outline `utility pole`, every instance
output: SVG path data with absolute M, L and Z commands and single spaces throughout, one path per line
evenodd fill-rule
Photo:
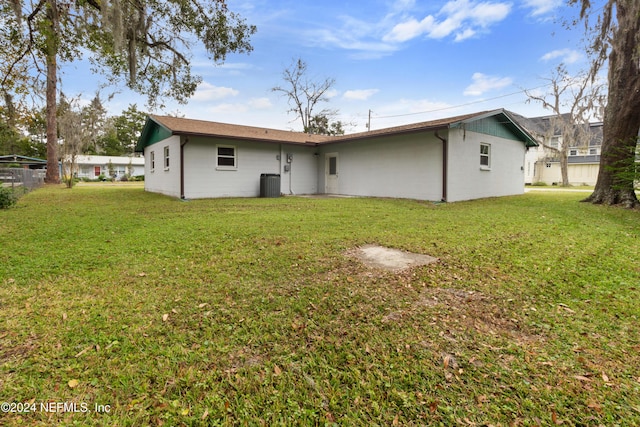
M 368 120 L 367 127 L 368 131 L 371 131 L 371 116 L 372 110 L 369 109 L 368 112 Z

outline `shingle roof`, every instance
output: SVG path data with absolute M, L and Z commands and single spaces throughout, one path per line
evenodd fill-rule
M 344 142 L 361 139 L 369 139 L 378 137 L 423 131 L 445 129 L 467 121 L 471 121 L 498 114 L 504 114 L 515 127 L 515 131 L 523 137 L 527 144 L 537 145 L 530 135 L 515 123 L 504 110 L 478 112 L 451 117 L 399 126 L 382 129 L 337 136 L 315 135 L 306 133 L 248 126 L 173 117 L 169 116 L 150 116 L 151 121 L 173 135 L 209 136 L 233 139 L 239 139 L 277 143 L 309 145 L 317 145 Z M 141 141 L 147 139 L 148 125 L 147 123 L 135 150 L 142 151 Z
M 200 136 L 214 136 L 238 139 L 247 139 L 261 141 L 283 143 L 303 144 L 324 142 L 332 137 L 317 135 L 312 135 L 301 132 L 297 132 L 255 127 L 223 123 L 166 116 L 156 116 L 154 115 L 150 118 L 165 127 L 174 134 Z
M 488 113 L 486 112 L 475 113 L 393 127 L 338 136 L 315 135 L 298 132 L 231 124 L 166 116 L 159 116 L 155 115 L 149 116 L 155 121 L 164 126 L 174 134 L 208 136 L 216 136 L 278 142 L 306 144 L 311 143 L 323 143 L 341 140 L 348 140 L 434 129 L 447 128 L 450 124 L 464 121 Z

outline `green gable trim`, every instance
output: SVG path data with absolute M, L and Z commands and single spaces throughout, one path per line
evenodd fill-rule
M 506 139 L 523 142 L 527 148 L 539 145 L 534 139 L 505 113 L 501 111 L 497 113 L 493 112 L 486 115 L 456 123 L 451 125 L 451 129 L 462 129 L 466 131 L 470 131 L 489 135 Z
M 466 130 L 512 140 L 520 141 L 523 139 L 517 135 L 495 116 L 486 118 L 475 121 L 458 125 L 456 126 Z
M 135 152 L 144 152 L 144 148 L 151 145 L 168 138 L 173 134 L 171 130 L 168 129 L 152 119 L 151 117 L 148 117 L 147 120 L 136 145 Z

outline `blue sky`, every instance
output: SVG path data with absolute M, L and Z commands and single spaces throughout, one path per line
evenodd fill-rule
M 301 130 L 301 125 L 288 110 L 287 99 L 269 89 L 282 83 L 282 72 L 298 56 L 308 63 L 310 76 L 320 80 L 329 77 L 336 81 L 330 102 L 321 106 L 339 110 L 338 119 L 348 124 L 347 132 L 364 131 L 371 111 L 371 128 L 376 129 L 480 111 L 504 108 L 529 116 L 551 114 L 534 103 L 527 103 L 523 89 L 548 90 L 544 86 L 556 66 L 562 62 L 573 72 L 586 69 L 589 63 L 582 49 L 583 25 L 568 30 L 561 23 L 578 15 L 578 8 L 566 6 L 563 0 L 462 0 L 443 1 L 397 0 L 342 1 L 264 0 L 229 0 L 229 7 L 259 29 L 252 39 L 254 51 L 248 55 L 230 55 L 223 65 L 215 65 L 197 50 L 193 52 L 193 71 L 203 77 L 203 82 L 187 105 L 168 102 L 166 108 L 152 112 L 159 114 L 178 114 L 190 118 L 281 129 Z M 83 64 L 72 64 L 64 67 L 62 90 L 68 95 L 80 94 L 87 99 L 93 96 L 100 77 L 85 79 L 76 77 L 87 72 Z M 108 103 L 110 114 L 118 114 L 132 102 L 145 109 L 145 97 L 114 87 L 102 90 L 103 97 L 114 91 L 118 92 Z

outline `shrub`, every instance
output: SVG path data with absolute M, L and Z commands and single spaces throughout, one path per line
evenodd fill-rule
M 17 197 L 13 190 L 9 188 L 5 187 L 0 187 L 0 209 L 6 209 L 14 205 L 17 201 Z

